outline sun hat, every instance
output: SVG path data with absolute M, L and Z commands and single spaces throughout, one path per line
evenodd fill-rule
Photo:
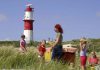
M 81 37 L 80 42 L 87 42 L 86 38 L 82 38 Z

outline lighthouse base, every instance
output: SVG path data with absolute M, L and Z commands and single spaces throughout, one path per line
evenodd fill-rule
M 33 42 L 33 30 L 24 30 L 25 40 L 28 45 L 32 40 Z

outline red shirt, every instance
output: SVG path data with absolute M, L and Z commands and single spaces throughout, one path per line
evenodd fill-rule
M 45 45 L 40 45 L 38 49 L 41 54 L 44 55 L 44 54 L 46 50 Z

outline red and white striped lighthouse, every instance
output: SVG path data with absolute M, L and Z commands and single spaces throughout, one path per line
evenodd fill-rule
M 34 23 L 33 16 L 33 8 L 30 6 L 33 4 L 28 4 L 26 7 L 24 18 L 23 22 L 24 20 L 24 31 L 25 39 L 26 43 L 31 43 L 29 42 L 33 41 L 33 21 Z

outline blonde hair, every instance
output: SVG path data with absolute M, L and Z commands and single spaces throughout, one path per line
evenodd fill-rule
M 85 37 L 84 37 L 80 39 L 80 43 L 81 42 L 85 44 L 87 43 L 87 41 Z

